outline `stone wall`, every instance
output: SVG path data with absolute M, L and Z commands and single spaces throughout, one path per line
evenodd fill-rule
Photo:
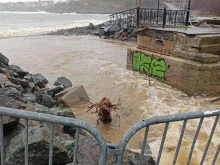
M 220 90 L 220 65 L 218 51 L 218 44 L 220 44 L 220 35 L 211 35 L 189 36 L 182 34 L 176 34 L 174 37 L 175 47 L 172 55 L 167 55 L 162 53 L 158 53 L 158 50 L 146 49 L 145 50 L 137 48 L 128 48 L 127 59 L 127 68 L 158 79 L 158 80 L 181 90 L 191 95 L 210 95 Z M 215 47 L 216 49 L 211 49 L 211 53 L 208 51 L 203 51 L 205 47 Z

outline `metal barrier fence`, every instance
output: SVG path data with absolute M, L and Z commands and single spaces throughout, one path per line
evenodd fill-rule
M 187 10 L 167 10 L 166 8 L 162 9 L 157 9 L 139 8 L 136 8 L 132 9 L 117 13 L 110 15 L 110 20 L 115 26 L 115 24 L 122 25 L 126 24 L 128 28 L 129 27 L 142 27 L 147 26 L 166 27 L 180 27 L 187 26 L 189 21 L 189 11 Z
M 5 161 L 4 142 L 3 125 L 2 116 L 8 116 L 16 118 L 20 118 L 25 119 L 25 165 L 28 165 L 28 120 L 40 121 L 43 122 L 47 123 L 51 123 L 50 134 L 50 142 L 49 161 L 49 165 L 52 165 L 53 159 L 53 152 L 54 130 L 54 124 L 58 124 L 67 126 L 71 126 L 76 127 L 76 131 L 74 147 L 74 154 L 73 165 L 76 165 L 77 154 L 80 128 L 81 129 L 85 130 L 88 132 L 94 137 L 99 145 L 100 149 L 100 152 L 99 165 L 103 165 L 106 164 L 106 156 L 107 156 L 106 152 L 107 144 L 102 135 L 98 130 L 89 124 L 83 121 L 75 119 L 70 118 L 51 115 L 40 113 L 32 112 L 21 110 L 12 109 L 8 108 L 0 107 L 0 135 L 1 157 L 1 165 L 5 165 Z
M 3 125 L 2 116 L 10 116 L 16 118 L 20 118 L 25 119 L 25 165 L 28 165 L 28 121 L 31 120 L 39 121 L 49 123 L 51 124 L 49 160 L 49 165 L 52 165 L 53 159 L 53 152 L 54 130 L 54 124 L 58 124 L 63 125 L 76 127 L 76 131 L 74 149 L 74 155 L 73 164 L 76 164 L 79 136 L 79 130 L 81 129 L 85 130 L 91 134 L 96 140 L 99 145 L 100 149 L 99 165 L 105 165 L 107 160 L 107 156 L 110 155 L 113 157 L 113 163 L 116 163 L 118 165 L 122 165 L 123 161 L 123 157 L 125 150 L 126 146 L 130 140 L 137 132 L 143 128 L 145 128 L 145 132 L 141 152 L 139 163 L 141 165 L 143 164 L 143 159 L 148 136 L 148 133 L 150 126 L 157 124 L 165 123 L 165 128 L 163 134 L 161 143 L 157 158 L 156 165 L 160 165 L 160 160 L 165 142 L 169 124 L 170 122 L 183 121 L 183 123 L 174 158 L 173 165 L 175 165 L 179 152 L 187 123 L 190 119 L 200 119 L 191 147 L 187 163 L 189 165 L 191 161 L 192 155 L 198 135 L 200 131 L 204 118 L 211 117 L 216 117 L 210 134 L 201 160 L 200 165 L 202 165 L 205 159 L 210 144 L 217 125 L 219 121 L 220 110 L 208 111 L 202 111 L 192 112 L 181 114 L 152 117 L 145 120 L 140 121 L 131 127 L 125 134 L 121 140 L 118 146 L 111 144 L 107 143 L 100 132 L 95 128 L 89 124 L 83 121 L 75 119 L 57 116 L 39 113 L 26 111 L 0 107 L 0 136 L 1 158 L 1 165 L 5 165 L 4 139 L 3 129 Z M 212 165 L 215 165 L 220 151 L 220 144 L 219 144 L 212 162 Z
M 160 160 L 162 153 L 167 133 L 169 124 L 170 122 L 183 121 L 183 123 L 175 154 L 172 165 L 175 165 L 176 163 L 179 152 L 183 138 L 187 122 L 191 119 L 200 119 L 200 121 L 195 134 L 191 147 L 187 162 L 187 165 L 190 165 L 191 160 L 196 141 L 198 137 L 204 118 L 215 116 L 216 116 L 210 135 L 201 160 L 200 165 L 202 165 L 203 164 L 211 141 L 217 125 L 219 120 L 220 110 L 216 110 L 212 111 L 203 111 L 191 112 L 182 114 L 170 115 L 163 116 L 151 117 L 145 120 L 139 122 L 132 126 L 125 134 L 121 140 L 118 147 L 121 153 L 118 157 L 117 161 L 117 165 L 122 165 L 123 155 L 125 148 L 129 141 L 137 132 L 143 128 L 145 128 L 145 132 L 143 141 L 143 145 L 141 149 L 141 155 L 139 165 L 143 165 L 143 158 L 147 140 L 149 128 L 154 125 L 164 123 L 165 127 L 162 138 L 156 162 L 156 165 L 160 165 Z M 220 141 L 219 144 L 212 162 L 212 165 L 215 165 L 218 155 L 220 151 Z

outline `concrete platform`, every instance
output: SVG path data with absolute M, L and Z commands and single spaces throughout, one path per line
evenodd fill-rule
M 205 35 L 210 34 L 208 35 L 213 34 L 220 34 L 220 28 L 200 28 L 196 27 L 186 28 L 157 28 L 149 27 L 149 29 L 156 30 L 171 32 L 178 33 L 182 33 L 188 35 Z

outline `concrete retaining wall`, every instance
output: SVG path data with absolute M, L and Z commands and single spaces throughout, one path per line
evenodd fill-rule
M 163 82 L 167 84 L 177 88 L 191 95 L 210 95 L 220 90 L 220 66 L 219 57 L 212 55 L 208 56 L 204 56 L 200 58 L 193 57 L 188 59 L 182 58 L 186 52 L 182 52 L 182 55 L 177 56 L 169 56 L 151 52 L 152 51 L 143 50 L 136 48 L 128 48 L 127 59 L 127 68 L 131 70 L 137 71 L 143 74 L 154 77 Z M 176 47 L 176 54 L 181 54 L 181 53 L 177 51 L 184 51 Z

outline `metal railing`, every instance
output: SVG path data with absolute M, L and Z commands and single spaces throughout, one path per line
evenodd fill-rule
M 123 25 L 127 25 L 127 27 L 132 27 L 137 25 L 137 8 L 133 8 L 133 9 L 126 10 L 122 12 L 116 13 L 109 16 L 110 17 L 110 21 L 111 21 L 113 25 L 117 25 L 121 26 Z
M 80 129 L 82 129 L 90 133 L 96 140 L 99 145 L 100 149 L 99 165 L 103 165 L 106 164 L 107 154 L 106 155 L 106 150 L 107 144 L 102 135 L 98 130 L 89 124 L 83 121 L 75 119 L 70 118 L 51 115 L 40 113 L 32 112 L 21 110 L 12 109 L 8 108 L 0 107 L 0 136 L 1 158 L 1 165 L 5 165 L 5 155 L 3 125 L 2 116 L 8 116 L 16 118 L 20 118 L 25 120 L 25 165 L 28 165 L 28 121 L 30 120 L 39 121 L 52 124 L 51 125 L 50 132 L 50 140 L 49 161 L 49 165 L 53 165 L 53 152 L 54 130 L 54 124 L 58 124 L 62 125 L 75 127 L 76 129 L 74 148 L 74 150 L 73 165 L 76 165 L 78 145 L 79 139 L 79 135 Z
M 219 120 L 220 110 L 215 110 L 213 111 L 203 111 L 191 112 L 182 114 L 170 115 L 163 116 L 151 117 L 145 120 L 139 122 L 132 126 L 125 134 L 121 140 L 118 147 L 121 153 L 119 155 L 117 161 L 117 165 L 121 165 L 123 160 L 124 151 L 126 146 L 130 140 L 137 132 L 143 128 L 145 128 L 143 143 L 141 150 L 141 154 L 140 158 L 139 165 L 143 165 L 143 159 L 149 130 L 150 126 L 154 126 L 154 125 L 163 123 L 166 125 L 165 126 L 160 146 L 156 162 L 156 165 L 159 165 L 167 133 L 169 124 L 170 122 L 183 121 L 183 123 L 182 127 L 175 154 L 172 165 L 176 164 L 177 159 L 183 138 L 186 127 L 187 122 L 191 119 L 200 119 L 199 125 L 198 126 L 194 137 L 192 143 L 190 150 L 189 157 L 188 155 L 187 165 L 190 165 L 191 160 L 196 141 L 198 137 L 204 118 L 215 116 L 215 120 L 204 151 L 200 164 L 201 165 L 203 164 L 211 141 L 217 125 Z M 215 165 L 218 155 L 220 151 L 220 141 L 212 162 L 212 165 Z
M 125 24 L 129 27 L 142 27 L 146 26 L 163 27 L 178 27 L 187 26 L 189 21 L 189 10 L 167 10 L 166 8 L 162 9 L 157 9 L 139 8 L 135 8 L 133 9 L 132 9 L 117 13 L 110 15 L 110 20 L 115 26 L 115 24 L 120 25 L 120 26 Z
M 183 123 L 174 158 L 172 164 L 175 165 L 176 163 L 186 127 L 188 121 L 192 119 L 200 119 L 191 147 L 187 162 L 187 165 L 189 165 L 191 161 L 193 152 L 204 118 L 215 117 L 215 120 L 212 128 L 201 160 L 200 165 L 202 165 L 204 161 L 215 130 L 219 121 L 220 110 L 191 112 L 182 114 L 171 115 L 152 117 L 141 121 L 132 126 L 125 134 L 121 140 L 118 146 L 111 144 L 107 143 L 100 132 L 95 128 L 89 124 L 83 121 L 75 119 L 70 118 L 51 115 L 39 113 L 0 107 L 0 133 L 1 161 L 1 165 L 5 165 L 5 155 L 4 140 L 3 125 L 2 116 L 8 116 L 16 118 L 21 118 L 25 120 L 25 165 L 28 165 L 28 121 L 31 120 L 39 121 L 49 123 L 51 124 L 50 135 L 50 142 L 49 161 L 49 165 L 53 165 L 53 152 L 54 130 L 54 124 L 57 124 L 75 127 L 76 131 L 74 147 L 73 165 L 77 164 L 77 152 L 78 148 L 79 136 L 80 128 L 90 133 L 96 140 L 99 146 L 100 150 L 99 165 L 105 165 L 107 160 L 107 156 L 112 156 L 114 164 L 122 165 L 124 156 L 125 149 L 127 145 L 130 140 L 137 132 L 143 128 L 145 128 L 145 130 L 142 148 L 141 148 L 139 164 L 142 165 L 145 152 L 145 148 L 147 143 L 149 128 L 154 125 L 159 124 L 165 124 L 165 128 L 163 134 L 157 158 L 156 165 L 160 165 L 160 159 L 162 154 L 165 141 L 168 130 L 169 123 L 179 121 L 183 121 Z M 220 144 L 219 144 L 214 157 L 212 161 L 212 165 L 215 165 L 220 151 Z

